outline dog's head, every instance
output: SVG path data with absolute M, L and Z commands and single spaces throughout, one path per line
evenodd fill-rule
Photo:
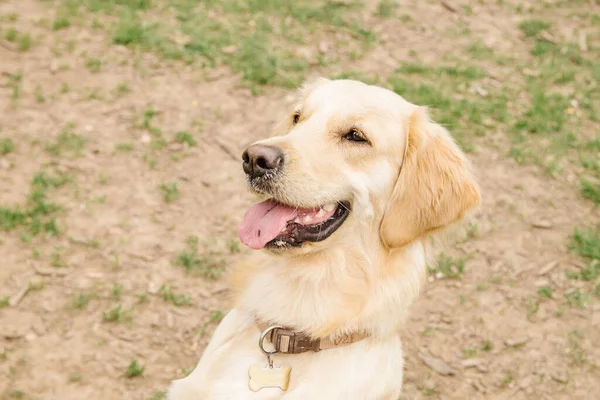
M 386 249 L 400 248 L 427 234 L 441 229 L 461 219 L 466 212 L 478 205 L 481 198 L 467 159 L 444 128 L 429 120 L 425 109 L 410 103 L 392 91 L 351 80 L 329 80 L 321 78 L 306 85 L 299 92 L 299 100 L 287 119 L 281 135 L 256 142 L 243 152 L 243 169 L 250 187 L 256 192 L 268 195 L 271 199 L 254 206 L 247 211 L 239 231 L 242 242 L 252 248 L 317 250 L 340 242 L 360 244 L 370 237 Z

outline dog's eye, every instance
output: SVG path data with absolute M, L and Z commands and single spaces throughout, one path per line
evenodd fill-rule
M 366 140 L 361 133 L 356 130 L 353 129 L 346 134 L 344 135 L 344 139 L 351 141 L 358 142 L 366 142 Z
M 300 118 L 300 114 L 299 113 L 295 113 L 293 116 L 293 123 L 294 125 L 298 123 Z

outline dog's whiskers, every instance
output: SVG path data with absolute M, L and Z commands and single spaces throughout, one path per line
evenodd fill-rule
M 342 207 L 348 211 L 349 211 L 351 210 L 342 203 L 342 202 L 338 200 L 339 201 L 336 201 L 338 205 Z

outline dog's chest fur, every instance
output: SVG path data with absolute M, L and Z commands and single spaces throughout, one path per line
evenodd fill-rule
M 258 338 L 260 333 L 251 316 L 234 308 L 224 319 L 215 333 L 214 337 L 195 370 L 186 378 L 174 382 L 169 391 L 168 400 L 215 400 L 318 399 L 357 399 L 356 394 L 362 392 L 361 399 L 396 399 L 401 391 L 403 359 L 399 336 L 385 340 L 376 341 L 368 339 L 350 345 L 319 352 L 293 355 L 275 355 L 275 365 L 289 365 L 292 369 L 289 389 L 284 392 L 277 388 L 266 388 L 254 393 L 248 389 L 248 369 L 255 364 L 266 364 L 268 359 L 258 350 Z

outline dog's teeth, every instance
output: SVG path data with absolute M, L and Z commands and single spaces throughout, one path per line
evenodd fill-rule
M 316 214 L 316 217 L 323 217 L 325 215 L 325 211 L 321 208 Z
M 328 203 L 330 204 L 326 204 L 323 208 L 324 210 L 328 212 L 332 211 L 335 207 L 335 204 L 333 203 Z
M 303 222 L 306 223 L 310 223 L 312 221 L 312 217 L 309 215 L 307 215 L 303 218 Z

